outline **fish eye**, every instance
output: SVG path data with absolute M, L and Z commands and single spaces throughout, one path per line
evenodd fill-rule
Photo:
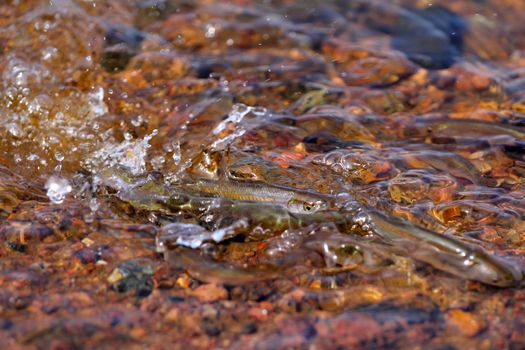
M 310 211 L 314 209 L 314 204 L 310 202 L 307 202 L 303 203 L 303 209 L 306 211 Z

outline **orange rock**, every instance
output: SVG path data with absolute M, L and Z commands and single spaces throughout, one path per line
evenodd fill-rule
M 175 322 L 179 319 L 180 315 L 180 313 L 179 309 L 175 308 L 171 308 L 166 314 L 165 313 L 164 320 L 170 322 Z
M 249 309 L 248 314 L 255 319 L 259 321 L 264 321 L 268 319 L 268 311 L 266 308 L 260 307 L 256 307 Z
M 260 307 L 265 309 L 269 311 L 272 311 L 273 309 L 273 304 L 271 302 L 265 301 L 263 301 L 259 303 L 259 305 Z
M 443 202 L 452 201 L 456 192 L 457 188 L 457 186 L 452 185 L 450 186 L 433 188 L 429 191 L 427 195 L 432 201 L 437 202 Z
M 479 332 L 482 327 L 482 322 L 471 313 L 459 309 L 455 309 L 451 310 L 447 313 L 447 321 L 450 326 L 460 331 L 463 335 L 468 336 L 474 336 Z
M 133 327 L 130 332 L 130 335 L 135 338 L 139 339 L 145 336 L 146 334 L 146 330 L 142 327 L 140 327 L 136 326 L 138 327 Z
M 206 284 L 200 286 L 193 291 L 193 295 L 202 301 L 207 302 L 212 302 L 220 300 L 224 300 L 228 298 L 228 294 L 227 290 L 220 286 L 213 284 Z
M 177 278 L 176 283 L 179 287 L 184 288 L 188 288 L 191 282 L 191 278 L 186 274 L 184 274 Z

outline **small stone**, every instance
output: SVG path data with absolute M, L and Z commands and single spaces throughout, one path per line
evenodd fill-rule
M 479 332 L 482 327 L 481 322 L 472 314 L 459 309 L 450 310 L 447 314 L 447 320 L 449 325 L 458 330 L 464 335 L 470 337 L 475 335 Z
M 130 334 L 131 336 L 137 339 L 143 338 L 146 334 L 146 330 L 143 328 L 138 326 L 131 329 Z
M 116 269 L 112 271 L 112 273 L 108 276 L 107 281 L 108 283 L 113 284 L 118 282 L 124 278 L 124 276 L 120 270 L 118 269 Z
M 153 282 L 152 277 L 154 270 L 154 268 L 147 259 L 132 259 L 122 262 L 119 266 L 114 269 L 107 279 L 113 289 L 121 293 L 125 293 L 131 291 L 135 291 L 136 296 L 143 297 L 150 295 L 153 290 Z
M 259 321 L 266 321 L 268 318 L 268 311 L 266 308 L 258 307 L 253 307 L 248 310 L 248 314 L 253 318 Z
M 180 311 L 176 308 L 172 308 L 165 314 L 164 319 L 166 321 L 171 322 L 175 322 L 179 319 L 180 315 Z
M 202 316 L 202 317 L 210 319 L 215 319 L 217 318 L 219 314 L 217 309 L 210 305 L 203 305 Z
M 343 315 L 320 322 L 314 327 L 317 333 L 316 342 L 313 347 L 322 349 L 325 348 L 347 348 L 349 349 L 358 348 L 360 344 L 368 344 L 373 341 L 381 338 L 384 330 L 379 323 L 370 316 L 365 314 L 343 314 Z
M 207 335 L 211 337 L 215 337 L 219 335 L 222 331 L 222 330 L 219 324 L 215 321 L 210 321 L 206 319 L 204 319 L 201 324 L 201 328 Z
M 191 282 L 191 278 L 186 274 L 184 274 L 177 278 L 176 283 L 179 287 L 184 288 L 188 288 Z
M 212 302 L 220 300 L 224 300 L 228 298 L 228 294 L 227 290 L 220 286 L 213 284 L 206 284 L 200 286 L 194 290 L 193 295 L 203 302 Z
M 81 241 L 84 245 L 88 247 L 95 243 L 92 239 L 85 237 L 87 238 L 85 238 Z

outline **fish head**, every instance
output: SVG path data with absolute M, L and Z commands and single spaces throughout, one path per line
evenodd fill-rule
M 466 259 L 464 263 L 468 268 L 468 278 L 480 281 L 484 283 L 500 287 L 509 287 L 517 285 L 522 279 L 522 272 L 520 268 L 505 261 L 497 257 L 488 254 L 480 250 L 476 250 Z M 472 264 L 468 266 L 470 261 Z
M 287 208 L 291 213 L 300 214 L 311 214 L 322 210 L 326 210 L 328 206 L 328 202 L 324 199 L 320 197 L 308 194 L 297 193 L 293 198 L 289 200 L 287 204 Z

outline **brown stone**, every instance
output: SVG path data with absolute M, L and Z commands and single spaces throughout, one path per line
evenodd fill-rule
M 178 308 L 172 308 L 165 314 L 164 319 L 166 321 L 171 322 L 175 322 L 179 320 L 180 316 L 180 312 Z
M 466 336 L 470 337 L 475 335 L 479 332 L 482 327 L 482 323 L 476 316 L 471 313 L 459 309 L 450 310 L 447 314 L 447 322 L 451 327 L 456 329 Z
M 193 291 L 193 295 L 203 302 L 212 302 L 220 300 L 224 300 L 228 298 L 228 294 L 227 290 L 220 286 L 213 284 L 206 284 L 200 286 Z

